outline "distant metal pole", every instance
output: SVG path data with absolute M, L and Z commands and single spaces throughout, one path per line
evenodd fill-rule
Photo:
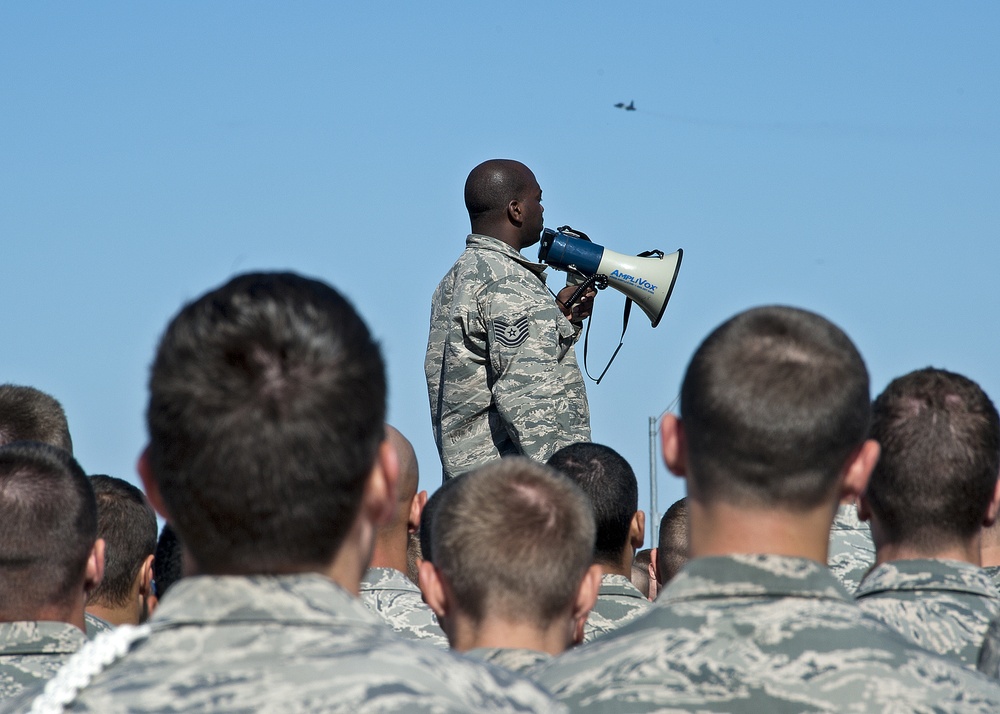
M 656 426 L 658 419 L 654 417 L 649 417 L 649 467 L 650 489 L 650 523 L 647 527 L 651 534 L 651 547 L 656 547 L 658 543 L 658 535 L 660 516 L 658 510 L 657 477 L 657 453 L 656 444 L 657 430 Z

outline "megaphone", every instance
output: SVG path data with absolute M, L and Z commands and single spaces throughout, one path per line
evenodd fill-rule
M 670 297 L 679 271 L 683 253 L 682 249 L 666 255 L 657 250 L 636 256 L 621 254 L 591 242 L 586 236 L 563 226 L 557 231 L 547 228 L 543 229 L 539 251 L 539 261 L 563 271 L 588 277 L 595 276 L 601 281 L 623 293 L 640 307 L 651 321 L 651 326 L 655 328 L 661 319 Z

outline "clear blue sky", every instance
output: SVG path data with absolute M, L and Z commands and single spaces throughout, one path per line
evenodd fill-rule
M 390 419 L 415 443 L 426 489 L 439 480 L 422 369 L 431 291 L 462 249 L 468 226 L 461 193 L 468 170 L 487 157 L 515 157 L 533 168 L 544 190 L 547 225 L 571 224 L 618 252 L 684 248 L 686 256 L 671 305 L 656 330 L 635 315 L 625 347 L 603 384 L 589 387 L 594 439 L 622 451 L 639 473 L 643 507 L 648 506 L 647 420 L 671 404 L 693 348 L 715 325 L 746 306 L 790 303 L 824 313 L 851 334 L 869 363 L 873 392 L 909 369 L 933 365 L 964 372 L 1000 400 L 997 269 L 1000 259 L 1000 4 L 992 2 L 632 2 L 628 3 L 7 2 L 0 5 L 0 246 L 2 254 L 0 381 L 34 385 L 57 396 L 67 408 L 79 460 L 87 470 L 134 479 L 134 461 L 144 443 L 145 380 L 157 337 L 179 305 L 241 271 L 288 268 L 325 279 L 349 295 L 381 340 L 391 373 Z M 597 367 L 616 345 L 623 298 L 609 290 L 598 297 L 590 352 Z M 660 510 L 682 494 L 682 484 L 659 466 Z M 629 114 L 611 106 L 631 99 L 639 110 Z

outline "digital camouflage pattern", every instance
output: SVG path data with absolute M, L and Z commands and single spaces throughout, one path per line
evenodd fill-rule
M 51 678 L 69 656 L 80 648 L 87 641 L 84 633 L 77 627 L 67 623 L 50 621 L 21 621 L 0 623 L 0 702 L 9 700 L 27 687 L 35 686 Z
M 360 598 L 365 605 L 383 619 L 399 634 L 409 639 L 414 639 L 446 649 L 449 645 L 433 611 L 423 602 L 421 591 L 403 573 L 391 568 L 376 567 L 368 569 L 360 584 Z
M 1000 589 L 1000 566 L 986 566 L 982 569 L 985 570 L 997 588 Z
M 543 652 L 522 648 L 486 647 L 488 648 L 475 648 L 464 653 L 468 657 L 486 662 L 529 677 L 538 666 L 551 660 L 553 655 Z
M 433 294 L 425 370 L 434 432 L 446 480 L 505 456 L 521 454 L 542 462 L 563 446 L 590 439 L 590 421 L 586 390 L 573 348 L 580 330 L 566 319 L 545 286 L 544 266 L 525 259 L 518 251 L 496 239 L 472 233 L 467 239 L 465 250 Z
M 550 712 L 557 704 L 536 685 L 516 675 L 477 663 L 453 653 L 400 638 L 356 599 L 322 576 L 306 574 L 289 576 L 217 577 L 195 576 L 178 581 L 149 622 L 150 633 L 134 642 L 126 654 L 99 673 L 76 696 L 70 710 L 107 713 L 182 711 L 241 712 Z M 118 630 L 98 637 L 67 663 L 66 670 L 81 669 L 83 659 L 120 635 Z M 66 684 L 57 675 L 54 684 Z
M 848 591 L 853 593 L 865 575 L 875 563 L 875 550 L 868 523 L 859 520 L 855 504 L 839 505 L 831 530 L 829 543 L 828 566 Z
M 990 625 L 984 638 L 984 642 L 978 658 L 977 670 L 995 679 L 1000 679 L 1000 619 L 996 619 Z
M 872 712 L 1000 712 L 1000 684 L 942 657 L 909 644 L 862 611 L 827 568 L 811 560 L 770 555 L 699 558 L 688 563 L 666 587 L 648 613 L 592 643 L 563 654 L 538 672 L 537 679 L 575 712 Z
M 986 572 L 972 564 L 950 560 L 917 559 L 894 561 L 878 565 L 862 582 L 855 595 L 862 609 L 915 644 L 953 659 L 975 669 L 984 638 L 991 621 L 1000 616 L 1000 595 Z
M 99 634 L 114 629 L 113 625 L 99 617 L 89 612 L 85 612 L 85 618 L 86 635 L 88 639 L 93 639 Z
M 615 630 L 645 612 L 653 604 L 626 577 L 614 574 L 603 574 L 596 602 L 584 626 L 584 642 L 589 642 L 606 633 Z

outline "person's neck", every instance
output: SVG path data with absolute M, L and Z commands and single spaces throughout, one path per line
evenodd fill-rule
M 490 618 L 478 623 L 465 616 L 459 614 L 451 619 L 448 635 L 452 650 L 463 652 L 478 648 L 510 648 L 525 649 L 547 653 L 555 656 L 566 650 L 571 641 L 570 626 L 562 618 L 546 629 L 520 621 L 511 621 L 500 618 Z
M 824 504 L 817 508 L 803 511 L 751 508 L 723 503 L 702 504 L 689 496 L 690 522 L 690 549 L 692 558 L 741 554 L 768 554 L 811 559 L 823 564 L 827 563 L 829 535 L 836 509 L 835 504 Z
M 964 543 L 956 543 L 936 549 L 919 548 L 908 544 L 876 544 L 876 565 L 894 561 L 930 559 L 935 560 L 949 560 L 969 563 L 978 567 L 984 562 L 981 556 L 978 539 Z
M 625 577 L 631 579 L 632 562 L 634 558 L 634 552 L 630 545 L 626 545 L 618 560 L 614 561 L 608 560 L 602 560 L 597 562 L 601 569 L 602 575 L 620 575 Z
M 141 609 L 137 601 L 134 605 L 131 601 L 128 605 L 121 607 L 110 607 L 95 603 L 88 604 L 86 611 L 95 616 L 115 626 L 119 626 L 125 624 L 132 625 L 136 625 L 140 624 L 141 618 Z
M 980 553 L 981 557 L 981 567 L 1000 566 L 1000 543 L 989 543 L 984 540 L 981 545 Z
M 522 246 L 521 236 L 516 230 L 514 226 L 478 225 L 472 225 L 472 233 L 488 237 L 493 238 L 509 246 L 519 253 Z
M 82 599 L 79 603 L 49 605 L 36 609 L 29 613 L 15 613 L 3 612 L 0 622 L 29 621 L 41 621 L 60 622 L 75 626 L 85 633 L 86 627 Z
M 393 569 L 405 573 L 407 572 L 407 554 L 408 536 L 405 526 L 400 533 L 380 533 L 376 541 L 369 566 L 372 568 L 376 567 Z

